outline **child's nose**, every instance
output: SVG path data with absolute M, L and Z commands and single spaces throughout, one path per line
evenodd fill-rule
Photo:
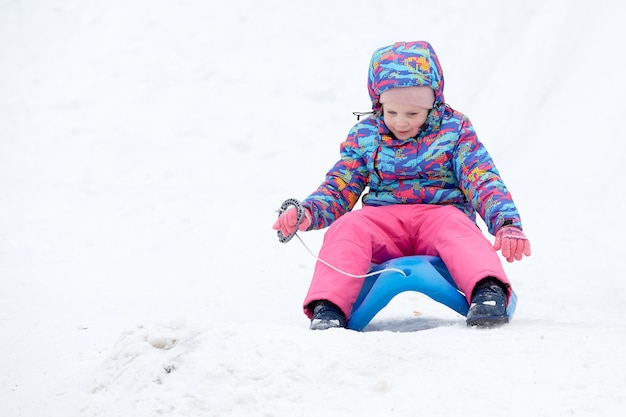
M 408 118 L 404 117 L 400 117 L 396 120 L 398 120 L 398 124 L 401 125 L 406 125 L 408 122 Z

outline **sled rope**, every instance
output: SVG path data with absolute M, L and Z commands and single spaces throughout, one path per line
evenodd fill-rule
M 363 279 L 372 276 L 374 276 L 386 271 L 390 271 L 397 272 L 406 277 L 407 275 L 403 270 L 396 268 L 387 268 L 361 275 L 357 274 L 352 274 L 342 270 L 334 266 L 317 256 L 306 244 L 298 234 L 298 228 L 304 219 L 304 209 L 300 201 L 295 199 L 287 199 L 281 206 L 278 212 L 279 217 L 289 206 L 294 206 L 298 211 L 296 225 L 293 232 L 289 235 L 285 236 L 280 230 L 277 232 L 280 243 L 285 243 L 291 240 L 295 235 L 308 252 L 318 261 L 339 273 L 340 273 L 349 277 L 359 279 Z

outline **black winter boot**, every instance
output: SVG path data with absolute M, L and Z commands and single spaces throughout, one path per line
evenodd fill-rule
M 505 285 L 500 281 L 492 277 L 487 277 L 477 283 L 472 296 L 471 303 L 466 320 L 467 325 L 471 327 L 492 327 L 508 323 L 509 319 L 506 312 L 507 302 L 507 293 Z
M 316 302 L 312 303 L 311 307 L 313 310 L 313 314 L 310 327 L 311 330 L 325 330 L 331 328 L 342 328 L 346 326 L 346 321 L 344 313 L 334 304 L 326 300 L 321 300 Z

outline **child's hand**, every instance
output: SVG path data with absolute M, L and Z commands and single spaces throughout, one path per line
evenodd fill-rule
M 294 233 L 297 220 L 298 212 L 295 207 L 291 207 L 279 216 L 273 226 L 273 230 L 280 230 L 284 236 L 288 236 Z M 310 211 L 306 208 L 304 208 L 304 218 L 298 229 L 298 230 L 302 231 L 306 231 L 311 224 L 311 219 L 312 217 Z
M 531 249 L 529 240 L 526 237 L 521 229 L 513 226 L 505 226 L 497 231 L 494 245 L 494 249 L 498 252 L 502 248 L 502 255 L 506 258 L 508 262 L 513 262 L 514 260 L 522 260 L 523 255 L 527 256 L 531 256 Z

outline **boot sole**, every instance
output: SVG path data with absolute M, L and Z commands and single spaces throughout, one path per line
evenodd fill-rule
M 501 326 L 509 323 L 509 318 L 506 316 L 502 316 L 500 317 L 485 317 L 470 319 L 466 322 L 468 327 L 477 328 L 491 328 Z

